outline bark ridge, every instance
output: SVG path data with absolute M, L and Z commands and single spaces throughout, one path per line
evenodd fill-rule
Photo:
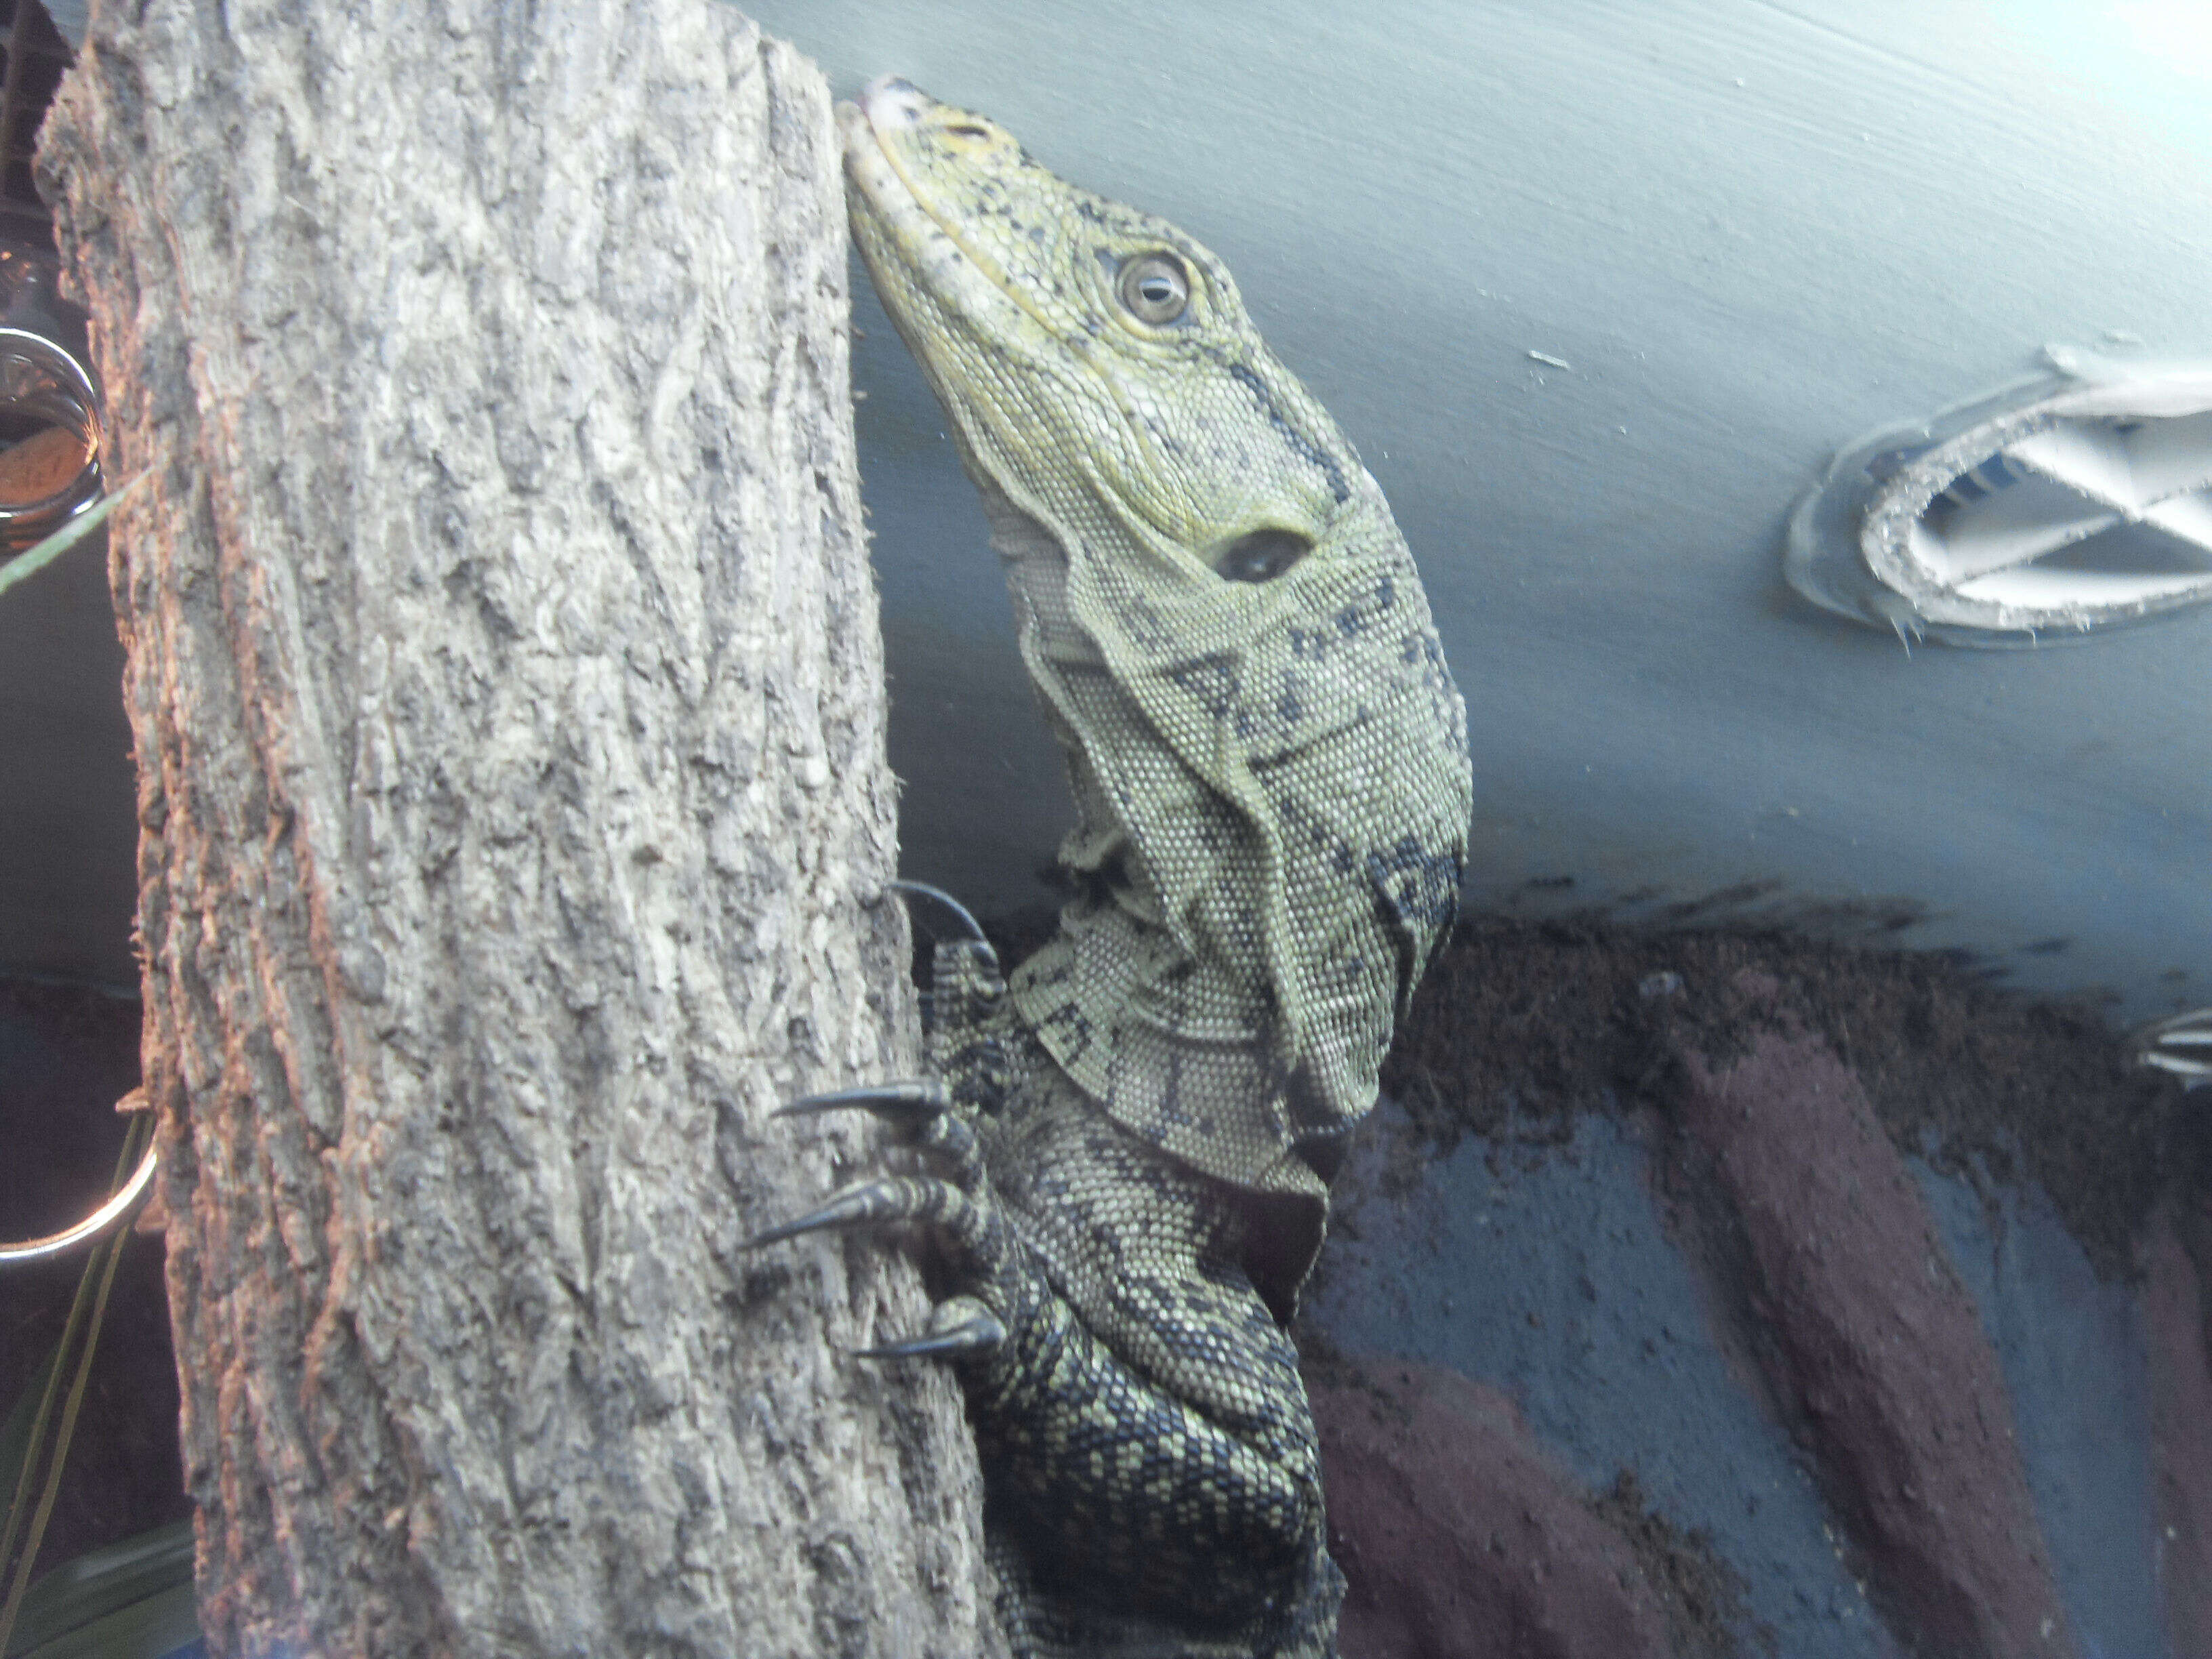
M 976 1481 L 953 1387 L 931 1368 L 878 1372 L 839 1357 L 927 1316 L 908 1268 L 830 1242 L 768 1259 L 736 1251 L 785 1192 L 819 1190 L 860 1138 L 763 1123 L 779 1097 L 915 1068 L 905 921 L 880 890 L 895 864 L 895 787 L 883 760 L 884 678 L 850 432 L 842 206 L 827 89 L 816 69 L 724 6 L 614 0 L 544 9 L 153 1 L 104 9 L 58 98 L 40 161 L 108 387 L 111 477 L 154 476 L 118 518 L 112 557 L 139 775 L 146 1081 L 161 1109 L 187 1485 L 200 1508 L 200 1589 L 213 1652 L 967 1655 L 980 1651 Z

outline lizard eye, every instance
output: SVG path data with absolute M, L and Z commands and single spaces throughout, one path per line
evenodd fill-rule
M 1295 566 L 1310 550 L 1311 544 L 1306 538 L 1283 529 L 1269 528 L 1253 532 L 1234 541 L 1218 554 L 1213 564 L 1218 574 L 1229 580 L 1255 583 L 1269 582 Z
M 1181 317 L 1188 307 L 1190 292 L 1189 276 L 1182 261 L 1169 254 L 1154 252 L 1138 256 L 1123 265 L 1118 284 L 1119 295 L 1125 307 L 1141 321 L 1153 325 L 1169 324 Z

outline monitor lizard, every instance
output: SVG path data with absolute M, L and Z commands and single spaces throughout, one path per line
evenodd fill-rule
M 981 936 L 937 947 L 930 1048 L 937 1076 L 798 1102 L 793 1112 L 870 1107 L 923 1150 L 925 1172 L 871 1181 L 751 1241 L 757 1246 L 816 1229 L 921 1220 L 946 1248 L 931 1330 L 871 1353 L 949 1358 L 961 1376 L 986 1478 L 986 1532 L 1012 1649 L 1031 1657 L 1332 1656 L 1343 1579 L 1328 1554 L 1316 1437 L 1286 1328 L 1326 1227 L 1329 1181 L 1373 1098 L 1390 1034 L 1457 903 L 1472 800 L 1465 715 L 1411 556 L 1380 489 L 1328 414 L 1262 343 L 1222 262 L 1177 228 L 1058 179 L 996 124 L 886 77 L 840 108 L 853 233 L 884 307 L 936 393 L 1009 575 L 1022 659 L 1066 758 L 1079 815 L 1060 856 L 1075 886 L 1054 937 L 1004 981 Z

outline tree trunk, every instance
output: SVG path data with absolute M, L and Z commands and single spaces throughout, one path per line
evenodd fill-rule
M 543 9 L 373 0 L 144 0 L 105 9 L 58 101 L 40 161 L 110 398 L 110 477 L 151 475 L 115 520 L 113 570 L 139 775 L 146 1083 L 159 1109 L 186 1481 L 199 1508 L 199 1588 L 210 1650 L 222 1655 L 969 1655 L 988 1650 L 975 1465 L 951 1383 L 932 1367 L 874 1369 L 841 1351 L 916 1329 L 927 1311 L 910 1270 L 866 1241 L 740 1254 L 738 1241 L 830 1189 L 872 1142 L 860 1128 L 766 1122 L 781 1097 L 915 1069 L 905 921 L 881 889 L 894 864 L 894 790 L 883 758 L 884 687 L 850 431 L 842 196 L 826 87 L 811 64 L 702 0 L 601 0 Z

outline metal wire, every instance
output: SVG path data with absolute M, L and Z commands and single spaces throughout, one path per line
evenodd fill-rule
M 129 1219 L 148 1194 L 157 1164 L 157 1148 L 150 1140 L 132 1174 L 125 1185 L 88 1217 L 63 1231 L 17 1243 L 0 1243 L 0 1267 L 50 1259 L 99 1239 Z

